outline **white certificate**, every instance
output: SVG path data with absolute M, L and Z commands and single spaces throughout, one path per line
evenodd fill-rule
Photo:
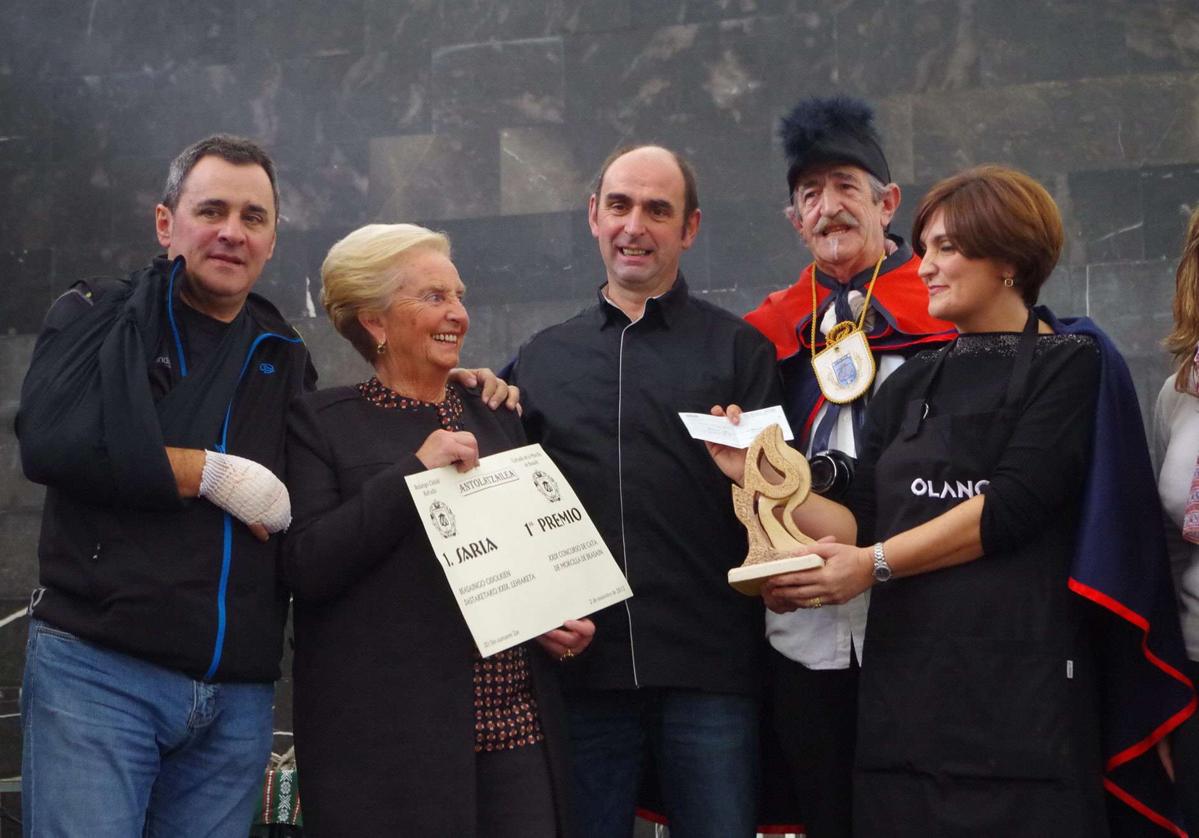
M 481 458 L 479 466 L 463 474 L 450 465 L 405 477 L 436 557 L 447 577 L 480 653 L 486 656 L 521 643 L 556 627 L 633 596 L 624 576 L 571 487 L 540 445 L 536 444 Z
M 771 424 L 778 424 L 786 441 L 794 438 L 782 408 L 778 405 L 758 410 L 743 412 L 738 426 L 731 424 L 727 418 L 698 413 L 680 413 L 679 415 L 693 439 L 710 441 L 735 448 L 748 448 L 759 433 Z

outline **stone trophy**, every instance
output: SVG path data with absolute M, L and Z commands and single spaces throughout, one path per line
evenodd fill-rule
M 744 486 L 731 486 L 735 513 L 747 530 L 749 542 L 747 557 L 741 566 L 728 570 L 728 582 L 733 588 L 749 596 L 757 596 L 762 583 L 767 577 L 822 566 L 823 560 L 814 554 L 793 555 L 815 541 L 796 527 L 791 512 L 807 498 L 811 488 L 811 472 L 806 458 L 786 444 L 779 426 L 774 423 L 761 431 L 747 450 L 743 482 Z

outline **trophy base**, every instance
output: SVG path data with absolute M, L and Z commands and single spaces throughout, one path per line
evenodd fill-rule
M 728 583 L 737 591 L 748 596 L 758 596 L 763 582 L 766 578 L 780 574 L 794 572 L 823 566 L 824 560 L 819 556 L 812 553 L 732 568 L 728 572 Z

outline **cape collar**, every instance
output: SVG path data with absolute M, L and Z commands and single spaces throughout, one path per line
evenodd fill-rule
M 851 277 L 848 283 L 842 283 L 821 271 L 817 266 L 813 268 L 814 275 L 818 284 L 826 288 L 835 290 L 842 286 L 852 290 L 862 290 L 869 282 L 874 273 L 873 261 L 867 268 Z M 906 263 L 912 258 L 913 254 L 911 247 L 899 236 L 888 235 L 888 239 L 896 243 L 897 247 L 893 253 L 886 257 L 879 272 L 880 277 L 884 274 Z

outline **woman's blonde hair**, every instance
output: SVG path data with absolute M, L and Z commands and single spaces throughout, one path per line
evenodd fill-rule
M 449 257 L 452 249 L 447 235 L 413 224 L 370 224 L 353 231 L 331 247 L 321 267 L 322 289 L 321 300 L 335 329 L 370 363 L 376 356 L 375 341 L 359 321 L 358 314 L 365 312 L 378 312 L 386 309 L 400 282 L 400 272 L 396 269 L 403 263 L 404 255 L 419 250 L 432 250 Z
M 1173 354 L 1176 370 L 1175 389 L 1181 392 L 1194 392 L 1195 355 L 1199 339 L 1199 207 L 1190 216 L 1182 254 L 1176 273 L 1176 290 L 1173 302 L 1174 329 L 1164 341 L 1165 348 Z

